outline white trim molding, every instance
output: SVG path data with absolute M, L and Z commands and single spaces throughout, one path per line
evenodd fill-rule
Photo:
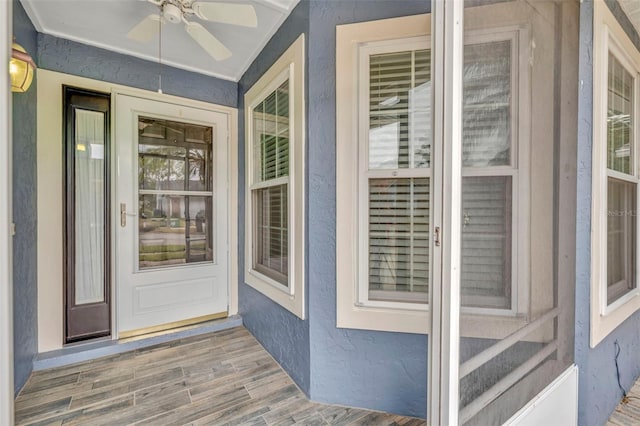
M 431 30 L 430 14 L 413 16 L 337 26 L 336 33 L 336 162 L 336 201 L 337 215 L 336 228 L 337 326 L 341 327 L 426 334 L 430 330 L 426 303 L 395 303 L 396 308 L 383 304 L 360 304 L 359 286 L 360 242 L 359 218 L 368 213 L 359 211 L 359 149 L 359 135 L 361 131 L 358 118 L 364 104 L 368 105 L 368 100 L 362 100 L 359 95 L 359 69 L 360 49 L 368 43 L 382 42 L 389 40 L 424 38 L 423 45 L 429 48 L 428 36 Z
M 604 1 L 599 0 L 594 2 L 593 91 L 593 145 L 592 159 L 591 266 L 590 344 L 593 348 L 626 319 L 640 308 L 640 291 L 638 279 L 639 251 L 637 216 L 640 184 L 638 183 L 639 167 L 638 142 L 639 102 L 640 53 L 608 8 Z M 635 246 L 635 259 L 631 269 L 635 270 L 633 286 L 627 293 L 611 303 L 607 302 L 607 237 L 608 207 L 607 184 L 609 176 L 615 176 L 636 185 L 635 197 L 636 201 L 635 211 L 636 229 L 633 239 Z M 629 175 L 607 169 L 607 117 L 608 95 L 608 64 L 610 55 L 614 56 L 632 77 L 634 82 L 632 112 L 633 132 Z
M 300 318 L 305 320 L 305 287 L 304 280 L 305 242 L 304 238 L 305 230 L 304 218 L 305 150 L 305 37 L 303 33 L 276 61 L 245 94 L 245 147 L 246 151 L 245 166 L 245 261 L 244 270 L 246 283 L 285 308 Z M 256 159 L 254 142 L 255 134 L 253 114 L 256 107 L 286 82 L 288 82 L 288 156 L 288 175 L 262 181 L 255 176 L 255 163 Z M 287 196 L 287 276 L 255 265 L 255 254 L 256 242 L 254 238 L 257 226 L 253 208 L 258 199 L 254 199 L 254 192 L 265 188 L 285 185 Z
M 7 425 L 14 424 L 14 387 L 13 336 L 12 247 L 12 202 L 11 169 L 12 122 L 11 118 L 12 96 L 6 72 L 9 68 L 10 48 L 12 40 L 12 2 L 4 2 L 0 3 L 0 28 L 4 28 L 0 33 L 0 57 L 4 58 L 2 65 L 5 77 L 0 82 L 0 250 L 0 378 L 0 424 Z

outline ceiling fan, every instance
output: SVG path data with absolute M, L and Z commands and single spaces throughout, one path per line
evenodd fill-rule
M 253 5 L 227 2 L 211 2 L 195 0 L 145 0 L 159 7 L 161 13 L 149 15 L 131 29 L 126 36 L 130 39 L 141 42 L 149 42 L 158 31 L 160 25 L 166 22 L 174 24 L 184 23 L 186 31 L 211 57 L 218 61 L 226 60 L 232 55 L 231 51 L 202 25 L 189 19 L 196 17 L 202 20 L 254 28 L 257 27 L 257 17 Z

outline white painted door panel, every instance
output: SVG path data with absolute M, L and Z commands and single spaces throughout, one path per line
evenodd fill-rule
M 219 313 L 227 311 L 228 301 L 227 196 L 229 118 L 225 113 L 118 94 L 115 101 L 115 150 L 117 165 L 116 176 L 114 224 L 116 237 L 117 330 L 121 333 Z M 192 160 L 193 152 L 205 152 L 195 134 L 203 131 L 212 146 L 203 159 Z M 176 156 L 176 152 L 183 152 L 184 158 Z

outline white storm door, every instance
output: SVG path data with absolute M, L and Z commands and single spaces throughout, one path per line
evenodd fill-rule
M 214 315 L 226 315 L 228 307 L 228 261 L 227 192 L 229 116 L 225 113 L 117 94 L 115 104 L 116 118 L 115 131 L 116 169 L 115 213 L 116 255 L 117 329 L 120 336 L 129 332 Z

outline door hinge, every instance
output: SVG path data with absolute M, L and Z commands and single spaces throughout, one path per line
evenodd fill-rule
M 438 226 L 436 226 L 434 232 L 434 243 L 436 247 L 439 247 L 440 245 L 440 227 Z

